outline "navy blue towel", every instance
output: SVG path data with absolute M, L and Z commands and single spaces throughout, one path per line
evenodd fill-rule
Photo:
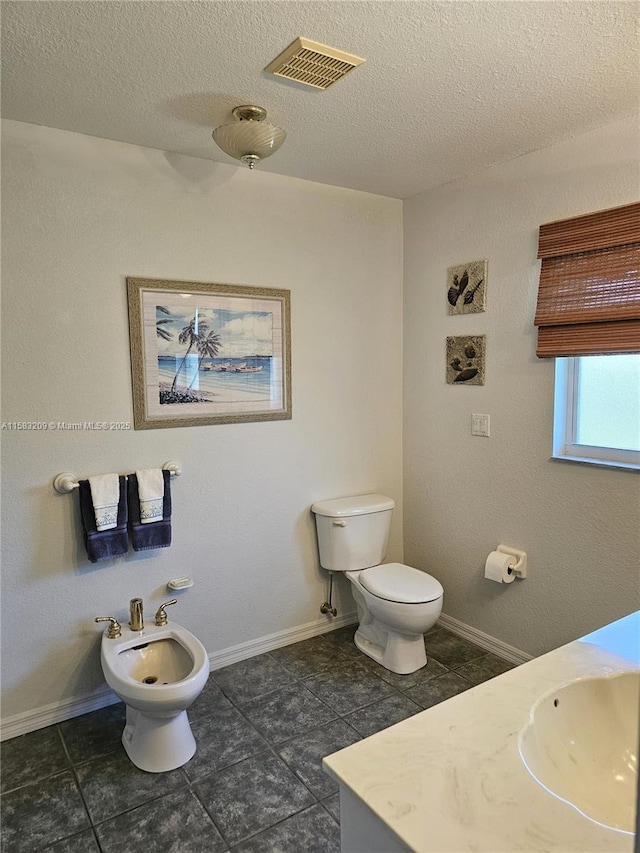
M 163 518 L 159 521 L 142 524 L 140 520 L 140 505 L 137 476 L 131 473 L 128 478 L 129 524 L 133 549 L 137 551 L 168 547 L 171 545 L 171 514 L 172 510 L 170 486 L 170 471 L 163 470 L 164 487 L 163 506 Z
M 92 563 L 102 560 L 115 558 L 124 555 L 128 552 L 127 522 L 128 518 L 127 511 L 126 476 L 119 476 L 119 497 L 117 521 L 117 527 L 108 530 L 98 531 L 96 527 L 95 513 L 92 498 L 90 485 L 88 480 L 79 480 L 79 499 L 84 538 L 88 556 Z

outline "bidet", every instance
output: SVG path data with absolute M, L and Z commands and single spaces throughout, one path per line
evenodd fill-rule
M 195 754 L 196 746 L 186 711 L 199 695 L 205 685 L 210 669 L 208 656 L 202 643 L 184 627 L 175 623 L 146 626 L 134 634 L 133 630 L 125 637 L 114 632 L 114 617 L 97 617 L 110 620 L 110 627 L 102 634 L 101 651 L 101 662 L 106 683 L 126 705 L 126 724 L 122 737 L 123 746 L 131 761 L 140 769 L 154 773 L 172 770 L 186 763 Z M 167 623 L 163 605 L 160 609 Z

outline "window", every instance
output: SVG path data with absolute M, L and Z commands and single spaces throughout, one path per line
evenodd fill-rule
M 556 377 L 554 413 L 553 457 L 558 458 L 640 470 L 640 355 L 635 354 L 556 358 Z
M 553 457 L 640 470 L 640 202 L 545 224 L 540 227 L 538 257 L 542 259 L 535 323 L 538 328 L 537 356 L 556 359 L 553 443 Z

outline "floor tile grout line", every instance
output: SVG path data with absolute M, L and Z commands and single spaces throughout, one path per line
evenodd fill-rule
M 79 779 L 74 766 L 65 740 L 59 724 L 55 724 L 55 728 L 59 738 L 73 777 L 76 788 L 81 800 L 89 826 L 81 831 L 86 831 L 87 828 L 90 828 L 98 846 L 99 851 L 102 853 L 102 848 L 97 838 L 97 835 L 94 829 L 93 821 L 81 787 Z M 80 833 L 72 833 L 64 838 L 70 838 Z M 56 839 L 57 842 L 65 839 Z
M 338 829 L 340 825 L 339 820 L 337 820 L 326 805 L 326 800 L 331 799 L 329 798 L 336 794 L 332 794 L 320 801 L 319 800 L 319 804 L 323 807 L 325 811 L 338 827 Z M 335 792 L 338 793 L 340 792 Z
M 396 694 L 401 694 L 400 690 L 392 685 L 389 686 L 393 687 L 393 692 L 387 696 L 373 700 L 372 702 L 358 707 L 342 713 L 333 707 L 327 702 L 307 688 L 308 692 L 325 706 L 332 713 L 336 715 L 332 720 L 327 720 L 314 726 L 309 729 L 294 735 L 290 738 L 278 743 L 277 746 L 281 746 L 297 738 L 337 721 L 339 719 L 346 723 L 361 739 L 362 737 L 344 717 L 357 712 L 373 705 Z M 238 711 L 242 713 L 241 707 L 236 706 Z M 253 725 L 250 720 L 243 714 L 249 723 Z M 303 687 L 305 681 L 299 679 Z M 384 682 L 386 685 L 390 682 Z M 379 679 L 383 681 L 384 679 Z
M 295 678 L 299 680 L 304 680 L 308 678 L 314 677 L 330 669 L 337 662 L 333 659 L 325 665 L 318 669 L 314 669 L 312 673 L 308 675 L 301 675 L 288 668 L 284 662 L 278 661 L 277 658 L 275 662 L 284 668 Z M 328 648 L 333 653 L 337 652 L 343 658 L 342 662 L 339 658 L 337 664 L 355 660 L 355 658 L 347 654 L 338 648 L 336 649 Z
M 321 804 L 320 799 L 313 793 L 299 776 L 286 763 L 282 757 L 277 754 L 274 747 L 267 744 L 268 749 L 263 752 L 248 756 L 234 763 L 213 771 L 210 775 L 212 776 L 216 773 L 237 765 L 241 763 L 266 754 L 269 752 L 279 761 L 283 763 L 287 770 L 295 776 L 296 780 L 306 788 L 308 792 L 313 798 L 314 802 L 301 807 L 289 815 L 281 819 L 275 823 L 261 829 L 256 832 L 249 835 L 232 845 L 207 808 L 205 804 L 196 791 L 196 795 L 199 801 L 218 830 L 224 841 L 230 849 L 244 843 L 250 839 L 288 819 L 314 805 Z M 208 777 L 204 777 L 197 782 L 205 781 Z
M 196 789 L 193 792 L 206 814 L 209 819 L 217 830 L 226 846 L 228 851 L 231 849 L 231 845 L 226 836 L 223 832 L 221 827 L 217 824 L 209 810 Z
M 240 707 L 234 704 L 232 700 L 229 700 L 234 708 L 244 721 L 252 729 L 262 742 L 263 746 L 270 749 L 271 745 L 264 736 L 244 713 Z M 215 768 L 209 773 L 192 781 L 196 784 L 214 774 L 229 767 L 237 765 L 243 761 L 256 756 L 260 754 L 260 750 L 256 752 L 238 759 L 227 764 Z M 184 771 L 186 776 L 188 777 L 187 771 Z M 214 716 L 212 714 L 208 716 Z
M 284 744 L 273 744 L 264 737 L 251 722 L 242 712 L 240 708 L 237 708 L 238 712 L 244 717 L 248 724 L 252 726 L 256 730 L 258 734 L 265 742 L 267 746 L 279 760 L 283 762 L 287 768 L 291 772 L 298 778 L 299 778 L 295 772 L 277 752 L 276 747 Z M 304 732 L 289 739 L 283 743 L 288 742 L 303 734 L 307 734 Z M 330 720 L 320 725 L 327 725 L 334 720 Z M 312 791 L 309 792 L 315 797 Z M 303 783 L 304 784 L 303 780 L 299 780 Z M 309 791 L 308 786 L 305 785 Z M 312 729 L 308 731 L 315 730 Z M 316 727 L 319 728 L 320 726 Z
M 133 811 L 137 808 L 150 804 L 179 791 L 181 786 L 176 785 L 176 787 L 170 790 L 157 795 L 152 796 L 142 802 L 129 807 L 101 819 L 94 820 L 85 799 L 80 780 L 77 774 L 75 764 L 71 768 L 75 778 L 77 786 L 90 822 L 91 828 L 95 830 L 100 826 L 116 818 Z M 123 748 L 120 744 L 120 747 L 108 753 L 99 755 L 82 762 L 77 766 L 82 767 L 89 763 L 101 761 L 110 756 L 120 752 Z M 182 766 L 174 769 L 181 771 L 185 786 L 189 789 L 189 780 Z M 60 731 L 60 736 L 64 739 Z
M 241 706 L 236 705 L 236 710 L 241 714 L 248 724 L 252 726 L 257 733 L 268 743 L 266 736 L 263 735 L 243 710 Z M 330 712 L 337 715 L 337 711 L 329 706 L 328 704 L 314 694 L 307 688 L 305 686 L 301 680 L 297 679 L 302 687 L 315 699 L 321 703 Z M 327 724 L 333 720 L 328 720 L 312 728 L 316 728 L 323 724 Z M 303 733 L 299 733 L 299 734 L 287 739 L 287 740 L 291 740 Z M 284 686 L 282 689 L 286 689 Z
M 254 730 L 263 741 L 265 746 L 276 755 L 278 759 L 284 762 L 288 769 L 292 772 L 299 778 L 297 774 L 278 753 L 277 749 L 298 738 L 312 733 L 339 720 L 344 721 L 361 740 L 363 736 L 357 731 L 333 709 L 326 705 L 329 711 L 337 715 L 332 719 L 328 720 L 322 722 L 294 735 L 293 736 L 275 744 L 271 743 L 257 728 L 238 706 L 234 706 L 238 712 L 244 719 Z M 212 771 L 211 775 L 216 772 L 239 763 L 244 760 L 253 757 L 260 753 L 254 753 L 254 756 L 247 756 L 216 769 Z M 320 799 L 309 789 L 312 794 L 319 803 Z M 200 781 L 206 777 L 202 777 L 195 781 Z M 307 787 L 303 780 L 299 779 Z
M 246 721 L 257 733 L 264 741 L 269 750 L 281 761 L 310 792 L 317 802 L 321 802 L 321 800 L 298 775 L 295 771 L 277 751 L 278 747 L 282 747 L 296 739 L 302 737 L 340 720 L 346 724 L 356 734 L 359 739 L 362 739 L 362 735 L 353 728 L 346 720 L 342 720 L 341 716 L 333 709 L 328 709 L 337 715 L 333 719 L 325 721 L 293 736 L 284 741 L 273 744 L 264 737 L 261 733 L 245 715 L 239 707 L 237 707 L 238 712 L 243 716 Z M 245 759 L 244 758 L 232 764 L 236 764 Z M 224 765 L 228 767 L 234 765 Z
M 13 788 L 8 788 L 0 792 L 0 799 L 6 795 L 11 794 L 29 785 L 37 784 L 45 781 L 68 770 L 72 770 L 73 766 L 57 723 L 42 729 L 38 729 L 19 736 L 17 738 L 6 741 L 5 743 L 9 743 L 13 740 L 17 740 L 21 738 L 27 737 L 31 734 L 49 729 L 55 730 L 62 742 L 62 746 L 67 762 L 67 767 L 56 769 L 52 772 L 34 779 L 27 780 Z
M 251 759 L 263 754 L 269 749 L 270 745 L 264 739 L 260 749 L 254 752 L 231 761 L 228 763 L 212 768 L 202 775 L 189 781 L 192 786 L 196 785 L 208 779 L 212 776 L 220 772 L 224 771 L 241 763 L 246 760 Z
M 332 722 L 335 722 L 337 718 L 333 720 L 326 721 L 318 726 L 297 735 L 279 744 L 273 744 L 267 740 L 251 721 L 245 715 L 240 707 L 234 705 L 235 708 L 243 718 L 254 730 L 263 741 L 267 749 L 263 752 L 257 752 L 252 755 L 243 757 L 237 761 L 216 769 L 206 776 L 193 781 L 196 784 L 205 780 L 216 773 L 241 763 L 243 761 L 249 760 L 263 754 L 270 752 L 278 761 L 282 763 L 285 767 L 294 777 L 308 792 L 312 797 L 314 801 L 311 805 L 317 804 L 321 804 L 321 800 L 308 785 L 277 751 L 277 747 L 317 729 Z M 230 844 L 227 838 L 222 832 L 221 828 L 216 825 L 214 820 L 214 823 L 227 844 Z M 198 795 L 196 790 L 196 795 L 212 820 L 212 816 Z M 291 817 L 311 806 L 308 805 L 288 816 Z M 243 843 L 254 835 L 241 840 L 238 844 Z M 259 831 L 262 832 L 271 827 L 271 826 Z M 289 818 L 283 818 L 280 823 Z M 362 737 L 356 732 L 359 738 Z M 272 826 L 278 825 L 274 823 Z
M 294 677 L 296 682 L 301 686 L 313 697 L 324 704 L 330 710 L 335 711 L 330 706 L 319 697 L 315 694 L 304 684 L 304 680 Z M 256 700 L 263 698 L 268 695 L 273 695 L 270 693 L 268 694 L 264 694 L 261 696 L 255 697 L 243 703 L 243 704 L 248 706 L 249 702 L 258 701 Z M 293 686 L 291 685 L 286 685 L 278 689 L 283 691 Z M 237 705 L 237 707 L 239 711 L 241 706 Z M 276 690 L 271 692 L 277 692 Z
M 302 807 L 286 817 L 283 818 L 270 825 L 263 828 L 241 839 L 233 845 L 230 845 L 230 853 L 233 853 L 234 849 L 237 849 L 239 845 L 242 845 L 263 833 L 272 830 L 286 821 L 298 815 L 315 806 L 322 806 L 321 801 L 317 800 L 315 802 Z
M 274 753 L 278 759 L 284 763 L 287 768 L 305 787 L 314 798 L 317 803 L 321 803 L 323 801 L 321 799 L 299 775 L 294 768 L 290 766 L 286 760 L 279 754 L 274 745 L 273 749 Z M 333 791 L 332 794 L 326 795 L 330 796 L 337 791 Z
M 170 790 L 156 796 L 152 796 L 148 799 L 101 819 L 94 822 L 92 820 L 92 827 L 96 829 L 111 821 L 124 815 L 132 812 L 139 808 L 147 806 L 164 798 L 180 791 L 180 787 Z
M 193 789 L 189 779 L 183 771 L 186 783 L 185 788 L 176 787 L 175 789 L 165 792 L 157 796 L 153 796 L 146 800 L 122 811 L 107 817 L 92 824 L 92 828 L 97 837 L 97 829 L 114 820 L 132 812 L 140 808 L 146 807 L 167 797 L 171 796 L 184 790 L 196 797 L 197 800 L 204 810 L 208 818 L 213 824 L 217 831 L 222 835 L 218 826 L 209 813 L 204 804 L 198 796 L 197 792 Z M 99 850 L 103 851 L 101 845 Z M 182 767 L 176 769 L 182 770 Z
M 238 664 L 230 664 L 229 667 L 225 667 L 220 670 L 212 670 L 211 677 L 213 681 L 225 697 L 237 707 L 239 702 L 247 703 L 264 697 L 285 688 L 290 685 L 285 684 L 278 687 L 273 688 L 244 700 L 236 700 L 226 692 L 223 686 L 216 680 L 215 673 L 237 665 Z M 302 682 L 310 678 L 316 677 L 324 671 L 327 671 L 324 668 L 309 675 L 304 676 L 300 676 L 288 669 L 285 664 L 275 659 L 269 651 L 262 654 L 270 658 L 276 665 L 280 667 L 290 676 L 296 681 Z M 339 650 L 344 660 L 337 663 L 343 663 L 355 660 L 351 656 L 346 654 Z M 329 664 L 326 669 L 330 669 L 333 664 Z M 281 648 L 287 648 L 286 646 Z
M 321 803 L 320 799 L 308 785 L 277 751 L 277 748 L 285 745 L 300 737 L 306 736 L 319 729 L 341 720 L 349 727 L 360 740 L 363 739 L 359 732 L 345 720 L 344 721 L 340 715 L 336 710 L 332 708 L 309 690 L 310 695 L 318 699 L 333 713 L 338 715 L 331 720 L 328 720 L 313 727 L 297 734 L 277 744 L 273 744 L 262 734 L 245 714 L 239 706 L 234 706 L 247 722 L 265 741 L 269 749 L 279 761 L 282 761 L 287 768 L 305 787 L 314 798 L 317 803 Z M 297 679 L 303 687 L 304 685 L 302 679 Z

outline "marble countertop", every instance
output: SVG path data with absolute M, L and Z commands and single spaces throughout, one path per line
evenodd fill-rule
M 528 721 L 531 707 L 539 697 L 575 679 L 640 669 L 640 611 L 520 666 L 323 759 L 326 771 L 361 800 L 410 850 L 422 853 L 477 851 L 492 853 L 523 851 L 632 851 L 634 836 L 598 825 L 543 789 L 526 771 L 518 752 L 518 734 Z

